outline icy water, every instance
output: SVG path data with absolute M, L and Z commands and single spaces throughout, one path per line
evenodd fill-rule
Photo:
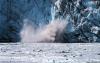
M 66 43 L 60 44 L 62 43 L 49 43 L 51 44 L 47 43 L 22 43 L 24 44 L 20 43 L 13 43 L 7 44 L 7 43 L 5 44 L 0 44 L 0 63 L 100 63 L 100 44 L 96 43 L 92 44 L 88 43 L 84 44 L 86 43 L 77 43 L 75 44 L 71 43 L 71 44 Z

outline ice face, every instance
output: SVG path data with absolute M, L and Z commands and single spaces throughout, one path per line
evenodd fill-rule
M 7 42 L 18 42 L 22 40 L 22 36 L 26 37 L 26 38 L 30 37 L 30 42 L 33 37 L 38 40 L 38 38 L 35 38 L 35 36 L 39 36 L 41 37 L 40 41 L 44 41 L 46 38 L 48 42 L 49 41 L 56 41 L 54 40 L 58 39 L 62 42 L 64 41 L 65 42 L 99 42 L 100 38 L 99 33 L 100 35 L 100 29 L 97 28 L 100 28 L 100 3 L 99 1 L 87 0 L 52 0 L 54 1 L 48 0 L 17 0 L 19 1 L 14 0 L 12 1 L 0 0 L 0 41 Z M 90 38 L 94 38 L 95 37 L 98 39 L 91 41 L 92 39 Z M 64 20 L 66 23 L 66 25 L 61 23 L 63 22 Z M 37 30 L 39 29 L 40 30 L 38 34 Z M 24 23 L 25 20 L 29 22 Z M 45 39 L 44 37 L 42 38 L 41 36 L 45 36 Z M 50 38 L 52 39 L 48 39 L 48 37 Z M 62 39 L 61 41 L 60 39 L 61 37 Z M 58 22 L 61 21 L 63 21 L 62 22 Z M 27 34 L 26 35 L 26 36 L 23 35 Z M 26 42 L 28 40 L 27 38 Z M 37 32 L 37 34 L 35 33 Z M 20 34 L 21 32 L 22 34 Z M 56 35 L 56 39 L 55 37 Z M 44 40 L 42 40 L 43 38 Z M 23 30 L 23 33 L 22 32 Z M 30 36 L 27 36 L 28 35 Z M 47 36 L 48 35 L 50 36 Z

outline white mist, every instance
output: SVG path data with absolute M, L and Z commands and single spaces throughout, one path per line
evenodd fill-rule
M 58 20 L 50 21 L 50 23 L 46 25 L 39 28 L 35 29 L 33 25 L 28 23 L 28 21 L 25 21 L 24 24 L 23 29 L 22 29 L 20 34 L 21 36 L 21 42 L 54 42 L 55 41 L 55 37 L 57 34 L 57 32 L 62 33 L 64 29 L 66 26 L 66 21 L 57 19 Z

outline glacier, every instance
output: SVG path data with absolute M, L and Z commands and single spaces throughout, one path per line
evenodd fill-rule
M 26 29 L 26 31 L 29 30 L 33 29 L 36 30 L 35 32 L 37 32 L 37 29 L 38 30 L 42 30 L 37 33 L 38 35 L 34 35 L 36 34 L 32 32 L 34 31 L 28 31 L 27 35 L 27 38 L 31 38 L 31 39 L 27 39 L 28 41 L 32 42 L 36 41 L 40 39 L 40 42 L 52 42 L 57 43 L 55 42 L 68 43 L 99 43 L 100 41 L 100 1 L 98 0 L 0 0 L 0 42 L 22 42 L 20 41 L 24 38 L 20 33 L 22 32 L 24 28 L 30 28 L 28 26 L 28 25 L 32 28 L 30 29 Z M 53 20 L 54 26 L 54 27 L 49 27 L 50 29 L 49 33 L 50 31 L 51 33 L 51 28 L 53 28 L 55 27 L 57 23 L 54 22 L 56 21 L 60 22 L 58 21 L 65 22 L 66 20 L 66 26 L 64 25 L 60 27 L 56 28 L 58 30 L 52 29 L 53 33 L 52 34 L 50 33 L 49 35 L 46 31 L 47 35 L 44 37 L 39 35 L 39 33 L 43 32 L 46 30 L 48 31 L 48 26 L 47 29 L 43 29 L 44 27 L 49 25 Z M 44 40 L 44 38 L 46 39 L 46 37 L 49 37 L 51 39 L 46 40 Z M 24 24 L 27 23 L 27 25 L 26 27 L 24 27 Z M 59 29 L 62 30 L 60 33 Z M 35 38 L 33 41 L 32 39 L 34 38 L 35 36 Z M 43 39 L 42 40 L 41 38 L 43 37 Z M 26 20 L 27 22 L 25 22 Z M 59 24 L 58 26 L 60 26 Z M 49 36 L 47 36 L 48 34 Z M 36 38 L 37 40 L 35 40 Z

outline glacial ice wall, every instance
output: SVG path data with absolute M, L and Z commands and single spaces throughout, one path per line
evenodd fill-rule
M 26 20 L 30 21 L 27 23 L 30 23 L 31 22 L 35 27 L 36 28 L 44 24 L 48 23 L 48 22 L 50 18 L 50 7 L 51 5 L 49 1 L 45 0 L 0 0 L 0 42 L 19 42 L 21 40 L 20 33 L 21 29 L 22 29 L 24 24 L 22 23 Z
M 24 26 L 24 21 L 28 21 L 27 23 L 33 27 L 35 29 L 41 28 L 47 25 L 53 21 L 57 20 L 58 19 L 61 21 L 66 21 L 66 26 L 63 31 L 64 32 L 59 33 L 59 30 L 57 30 L 56 34 L 57 35 L 52 38 L 56 38 L 52 41 L 54 42 L 75 43 L 79 42 L 86 43 L 90 42 L 91 43 L 96 42 L 100 42 L 100 1 L 98 0 L 0 0 L 0 42 L 17 42 L 21 41 L 22 37 L 21 38 L 20 32 L 23 30 Z M 44 31 L 43 29 L 42 31 Z
M 55 18 L 59 18 L 64 19 L 68 22 L 66 26 L 65 31 L 63 31 L 63 33 L 60 37 L 59 39 L 57 36 L 57 41 L 63 42 L 74 43 L 80 42 L 82 43 L 86 43 L 90 42 L 91 43 L 96 42 L 100 42 L 100 1 L 98 0 L 57 0 L 56 2 L 52 2 L 54 3 L 54 7 L 52 8 L 56 11 L 53 13 L 53 15 Z

